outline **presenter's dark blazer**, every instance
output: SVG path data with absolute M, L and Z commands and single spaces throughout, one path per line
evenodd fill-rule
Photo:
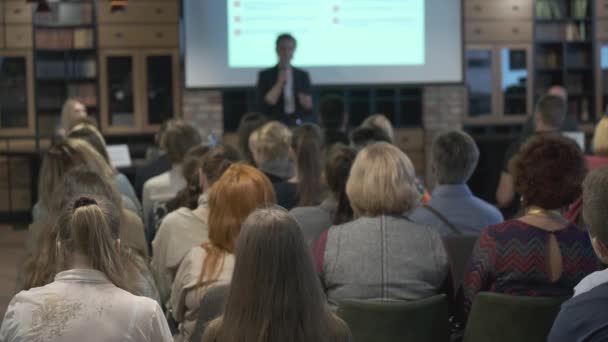
M 267 115 L 273 120 L 277 120 L 291 126 L 295 124 L 295 119 L 301 119 L 311 114 L 311 112 L 304 109 L 300 104 L 298 98 L 298 93 L 302 93 L 311 94 L 311 84 L 308 72 L 292 66 L 294 79 L 293 84 L 294 89 L 293 92 L 296 104 L 296 110 L 295 115 L 287 115 L 284 111 L 284 97 L 282 92 L 275 106 L 269 105 L 264 99 L 267 92 L 275 85 L 279 71 L 278 65 L 271 68 L 266 69 L 259 72 L 256 89 L 256 94 L 257 110 Z

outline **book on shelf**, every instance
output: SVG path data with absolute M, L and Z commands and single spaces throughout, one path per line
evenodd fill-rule
M 37 29 L 35 35 L 36 48 L 41 49 L 79 49 L 94 48 L 94 34 L 92 29 Z
M 588 0 L 571 0 L 570 9 L 571 7 L 571 14 L 572 18 L 579 19 L 586 18 L 588 13 Z
M 50 11 L 46 12 L 36 12 L 34 16 L 34 24 L 42 26 L 66 26 L 89 25 L 93 24 L 93 7 L 92 3 L 50 3 Z
M 589 31 L 587 23 L 581 22 L 577 23 L 573 22 L 568 22 L 564 23 L 537 23 L 535 31 L 535 36 L 537 40 L 546 41 L 553 41 L 557 42 L 562 41 L 582 41 L 587 40 Z
M 554 0 L 537 0 L 536 5 L 536 18 L 542 20 L 559 19 L 563 18 L 563 14 L 562 9 L 558 1 Z
M 82 103 L 86 106 L 97 106 L 97 88 L 95 84 L 69 84 L 67 93 L 69 98 L 76 98 Z

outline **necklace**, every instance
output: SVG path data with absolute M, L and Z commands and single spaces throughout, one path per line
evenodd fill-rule
M 561 216 L 561 213 L 557 210 L 547 210 L 540 208 L 531 208 L 526 211 L 526 214 L 532 215 L 536 215 L 555 216 Z

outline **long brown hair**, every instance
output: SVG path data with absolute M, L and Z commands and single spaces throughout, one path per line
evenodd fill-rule
M 330 312 L 323 293 L 320 282 L 314 270 L 311 254 L 297 222 L 283 209 L 275 207 L 255 210 L 245 221 L 238 240 L 235 258 L 235 267 L 223 317 L 213 322 L 205 334 L 204 341 L 230 342 L 244 341 L 275 342 L 289 341 L 300 342 L 346 341 L 350 339 L 348 329 L 344 323 Z
M 86 141 L 79 139 L 62 139 L 50 147 L 43 160 L 40 171 L 38 189 L 39 201 L 42 206 L 49 211 L 52 200 L 56 196 L 58 188 L 62 181 L 65 174 L 74 167 L 79 166 L 86 166 L 88 169 L 96 171 L 104 177 L 110 179 L 113 172 L 102 156 Z
M 66 173 L 64 178 L 57 188 L 54 200 L 51 206 L 50 216 L 45 219 L 41 233 L 38 238 L 35 253 L 26 259 L 24 274 L 24 289 L 42 286 L 52 282 L 54 275 L 65 267 L 60 260 L 56 244 L 60 229 L 65 229 L 65 223 L 59 223 L 59 215 L 65 215 L 65 211 L 69 209 L 74 198 L 83 195 L 99 199 L 104 203 L 104 207 L 113 209 L 112 217 L 108 221 L 112 223 L 109 227 L 114 230 L 114 215 L 120 215 L 122 206 L 121 197 L 117 189 L 111 184 L 109 180 L 94 171 L 87 169 L 84 165 L 73 169 Z M 129 287 L 124 283 L 119 286 Z
M 271 182 L 264 174 L 255 168 L 244 164 L 234 164 L 227 169 L 220 178 L 211 188 L 209 195 L 209 241 L 202 245 L 207 254 L 205 258 L 198 284 L 203 285 L 216 280 L 226 253 L 233 253 L 236 239 L 241 229 L 241 224 L 250 213 L 257 208 L 277 203 Z
M 323 137 L 320 128 L 314 124 L 307 123 L 294 130 L 292 141 L 292 148 L 295 152 L 296 158 L 296 165 L 298 181 L 297 186 L 298 206 L 305 206 L 318 205 L 322 200 L 324 193 L 323 185 L 321 181 L 322 165 L 322 156 L 321 152 L 323 144 Z
M 109 201 L 93 195 L 82 195 L 71 200 L 68 206 L 59 215 L 56 226 L 57 234 L 58 270 L 68 269 L 74 253 L 79 253 L 86 257 L 93 268 L 104 273 L 112 283 L 119 287 L 125 288 L 125 275 L 120 254 L 119 246 L 116 242 L 119 238 L 120 216 L 120 210 Z
M 339 143 L 332 146 L 328 152 L 327 157 L 325 171 L 328 186 L 334 198 L 337 202 L 337 208 L 333 220 L 333 225 L 338 225 L 352 220 L 354 215 L 350 202 L 346 193 L 346 186 L 352 165 L 356 157 L 357 153 L 355 149 Z

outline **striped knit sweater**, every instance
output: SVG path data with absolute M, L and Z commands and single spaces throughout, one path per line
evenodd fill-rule
M 599 263 L 595 255 L 587 233 L 574 225 L 570 225 L 564 229 L 552 233 L 516 220 L 510 220 L 483 230 L 477 242 L 464 281 L 464 312 L 468 314 L 475 296 L 479 291 L 487 291 L 526 296 L 559 297 L 571 296 L 575 285 L 587 275 L 598 269 Z M 557 281 L 551 282 L 549 274 L 548 251 L 548 243 L 551 234 L 555 235 L 562 257 L 563 272 Z

